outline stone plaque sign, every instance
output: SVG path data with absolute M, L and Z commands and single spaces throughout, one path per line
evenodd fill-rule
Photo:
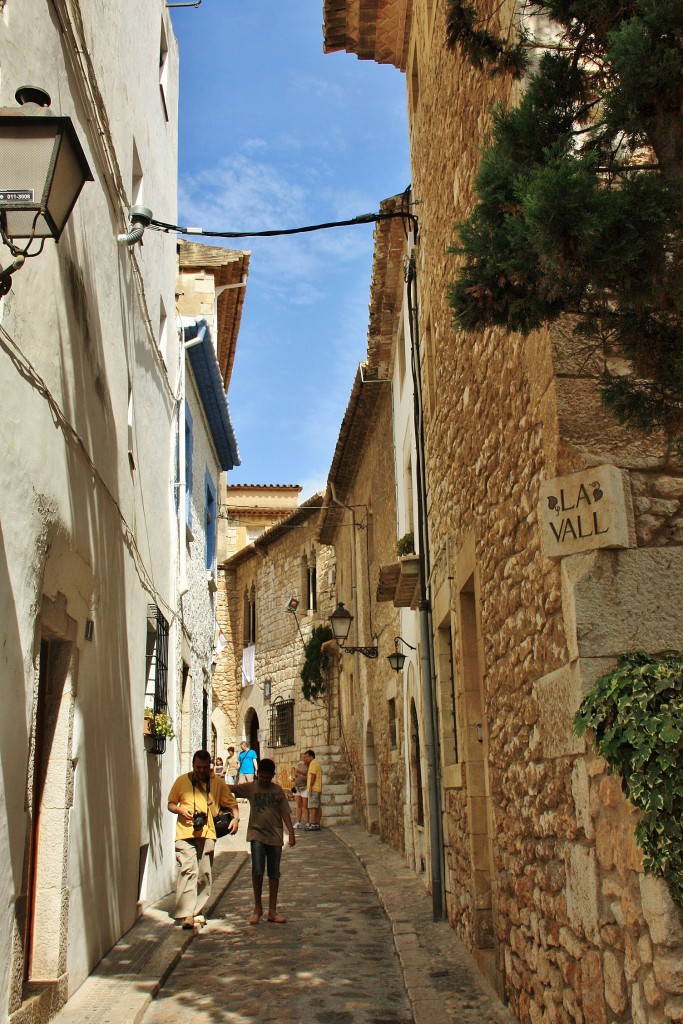
M 546 556 L 555 558 L 603 547 L 622 548 L 635 547 L 632 503 L 627 475 L 615 466 L 604 465 L 542 482 L 540 490 L 539 517 L 542 533 L 542 548 Z

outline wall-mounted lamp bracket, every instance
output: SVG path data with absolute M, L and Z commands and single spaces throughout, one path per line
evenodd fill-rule
M 407 656 L 399 651 L 399 642 L 410 649 L 414 651 L 416 648 L 409 644 L 402 637 L 398 636 L 394 638 L 394 645 L 395 649 L 393 653 L 386 657 L 392 669 L 397 672 L 401 672 L 403 668 Z
M 369 659 L 376 659 L 378 656 L 378 647 L 376 644 L 372 646 L 342 646 L 342 652 L 349 654 L 360 654 Z

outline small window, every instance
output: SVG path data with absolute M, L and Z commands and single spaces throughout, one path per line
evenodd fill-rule
M 144 196 L 143 192 L 144 180 L 144 176 L 138 150 L 134 141 L 133 144 L 132 164 L 131 193 L 132 205 L 144 205 Z
M 406 343 L 403 318 L 401 318 L 398 331 L 396 345 L 397 345 L 398 367 L 399 393 L 402 393 L 404 383 L 406 368 Z
M 158 341 L 159 350 L 163 360 L 166 362 L 168 351 L 168 334 L 169 326 L 166 311 L 163 300 L 160 300 L 159 330 Z
M 216 514 L 217 510 L 216 495 L 216 488 L 207 468 L 205 476 L 205 560 L 206 570 L 213 570 L 215 566 L 216 552 Z
M 168 84 L 168 44 L 165 26 L 162 21 L 161 27 L 160 40 L 159 67 L 159 81 L 163 112 L 165 120 L 169 121 L 167 100 Z
M 169 623 L 155 604 L 148 605 L 147 620 L 146 674 L 145 707 L 151 707 L 155 714 L 168 711 L 168 659 Z M 166 746 L 166 738 L 153 736 L 147 749 L 149 753 L 160 754 L 164 753 Z
M 256 613 L 255 588 L 252 586 L 250 591 L 245 591 L 243 606 L 243 642 L 245 646 L 253 645 L 256 640 Z
M 301 592 L 304 596 L 304 609 L 307 611 L 315 611 L 317 608 L 317 578 L 316 571 L 315 552 L 309 554 L 303 554 L 301 560 Z
M 436 407 L 436 391 L 437 383 L 435 342 L 431 316 L 427 318 L 423 336 L 424 340 L 422 356 L 422 369 L 423 381 L 426 381 L 426 403 L 430 418 L 434 415 Z
M 129 466 L 131 471 L 135 470 L 136 466 L 134 450 L 134 410 L 132 385 L 129 378 L 128 385 L 128 409 L 127 422 L 128 452 Z
M 251 544 L 263 533 L 265 528 L 262 526 L 256 525 L 258 526 L 246 526 L 246 540 L 247 544 Z
M 263 697 L 264 701 L 268 702 L 271 700 L 272 686 L 272 679 L 265 679 L 263 686 Z
M 391 750 L 397 750 L 397 734 L 396 711 L 396 702 L 394 698 L 388 699 L 389 729 L 390 746 Z
M 193 479 L 192 466 L 193 444 L 193 422 L 191 413 L 188 405 L 186 401 L 185 406 L 185 472 L 186 506 L 185 511 L 187 528 L 191 531 L 192 527 L 192 487 Z
M 413 54 L 412 69 L 410 79 L 410 93 L 412 113 L 416 114 L 419 106 L 420 90 L 420 80 L 417 51 L 417 47 L 414 48 Z
M 270 747 L 277 748 L 294 745 L 294 707 L 295 703 L 294 699 L 286 700 L 277 697 L 270 709 Z

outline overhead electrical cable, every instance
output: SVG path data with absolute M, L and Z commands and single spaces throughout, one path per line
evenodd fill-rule
M 335 221 L 286 229 L 278 229 L 240 232 L 230 231 L 205 230 L 197 227 L 184 227 L 163 222 L 152 218 L 149 226 L 164 232 L 176 232 L 181 234 L 233 239 L 259 237 L 273 237 L 308 233 L 332 228 L 374 223 L 389 219 L 396 219 L 409 220 L 412 224 L 415 235 L 417 235 L 417 217 L 412 213 L 402 210 L 365 214 L 345 220 Z

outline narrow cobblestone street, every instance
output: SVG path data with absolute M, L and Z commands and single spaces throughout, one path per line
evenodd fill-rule
M 287 918 L 287 924 L 248 924 L 253 903 L 245 821 L 237 838 L 219 841 L 214 873 L 214 900 L 207 925 L 196 937 L 172 922 L 173 894 L 147 909 L 137 923 L 108 954 L 55 1018 L 57 1024 L 249 1024 L 254 1020 L 299 1024 L 518 1024 L 483 979 L 475 963 L 447 922 L 433 922 L 431 895 L 399 854 L 357 825 L 298 834 L 296 848 L 283 850 L 280 910 Z
M 256 928 L 248 924 L 252 903 L 250 861 L 246 863 L 219 903 L 205 929 L 195 938 L 143 1019 L 145 1024 L 192 1024 L 213 1021 L 235 1024 L 256 1020 L 318 1024 L 409 1024 L 413 1020 L 393 939 L 391 925 L 361 864 L 333 834 L 324 830 L 318 833 L 298 833 L 296 847 L 283 853 L 280 910 L 288 919 L 284 926 L 263 921 Z

